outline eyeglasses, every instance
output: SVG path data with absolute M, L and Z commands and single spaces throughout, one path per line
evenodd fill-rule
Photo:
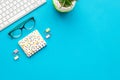
M 35 19 L 33 17 L 23 22 L 17 26 L 7 34 L 10 36 L 10 37 L 16 39 L 14 38 L 19 38 L 22 34 L 22 30 L 25 29 L 26 30 L 30 30 L 34 28 L 35 26 Z

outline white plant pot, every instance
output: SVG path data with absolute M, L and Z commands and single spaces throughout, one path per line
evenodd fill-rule
M 54 7 L 55 7 L 57 11 L 62 12 L 68 12 L 72 10 L 73 10 L 74 6 L 75 8 L 76 1 L 73 1 L 71 6 L 67 7 L 61 7 L 61 5 L 58 0 L 53 0 Z

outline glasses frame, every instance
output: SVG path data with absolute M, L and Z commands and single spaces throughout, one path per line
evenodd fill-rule
M 17 38 L 21 37 L 22 33 L 23 28 L 24 29 L 29 30 L 24 27 L 27 22 L 31 20 L 35 21 L 34 22 L 34 26 L 33 24 L 34 28 L 33 26 L 34 29 L 36 22 L 34 18 L 35 17 L 32 17 L 28 19 L 21 23 L 10 31 L 8 34 L 11 38 L 16 39 L 15 37 L 12 36 L 14 35 L 10 34 L 16 30 L 20 29 L 21 31 L 21 35 Z M 22 27 L 21 28 L 21 26 L 22 26 Z

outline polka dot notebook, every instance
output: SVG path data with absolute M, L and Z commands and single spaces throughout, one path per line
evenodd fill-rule
M 24 38 L 18 42 L 18 43 L 28 57 L 32 56 L 34 54 L 46 46 L 46 42 L 45 41 L 42 37 L 38 31 L 39 30 L 36 30 L 34 31 Z

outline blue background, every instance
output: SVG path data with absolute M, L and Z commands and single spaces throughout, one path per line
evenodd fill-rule
M 76 5 L 76 6 L 72 12 L 68 13 L 61 13 L 57 12 L 54 8 L 51 0 L 47 0 L 47 3 L 23 18 L 13 24 L 1 32 L 0 33 L 0 80 L 120 80 L 120 0 L 79 0 Z M 28 18 L 34 16 L 36 23 L 35 29 L 38 29 L 41 34 L 45 38 L 44 30 L 48 27 L 52 28 L 51 29 L 51 38 L 47 40 L 45 39 L 47 43 L 47 47 L 40 51 L 32 57 L 31 58 L 27 58 L 26 56 L 18 45 L 18 41 L 24 37 L 28 34 L 34 30 L 26 31 L 27 30 L 22 31 L 24 32 L 22 36 L 18 39 L 12 39 L 8 36 L 8 32 L 17 25 Z M 14 61 L 13 57 L 13 50 L 17 48 L 20 50 L 20 58 L 18 61 Z

